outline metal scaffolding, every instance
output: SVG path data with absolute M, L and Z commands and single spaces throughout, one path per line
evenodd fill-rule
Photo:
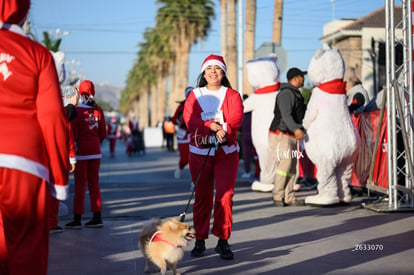
M 377 188 L 374 182 L 368 182 L 367 187 L 372 190 L 382 192 L 386 195 L 385 199 L 378 200 L 367 207 L 377 211 L 414 211 L 413 188 L 413 184 L 412 180 L 414 176 L 413 158 L 414 148 L 413 115 L 413 104 L 414 100 L 413 87 L 413 37 L 412 8 L 414 0 L 401 0 L 402 4 L 402 18 L 401 22 L 394 22 L 395 0 L 385 0 L 385 12 L 386 16 L 385 20 L 386 42 L 386 109 L 387 139 L 388 189 Z M 396 65 L 396 45 L 402 46 L 403 52 L 403 63 L 399 66 Z M 398 28 L 402 30 L 402 38 L 397 38 L 395 32 Z

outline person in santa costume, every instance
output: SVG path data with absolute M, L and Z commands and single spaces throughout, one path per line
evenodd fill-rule
M 133 112 L 132 114 L 131 112 L 130 117 L 128 124 L 130 131 L 132 135 L 135 135 L 139 133 L 139 123 L 137 119 L 136 120 L 136 116 Z
M 368 93 L 363 86 L 361 81 L 356 77 L 350 77 L 346 83 L 346 87 L 347 102 L 348 108 L 351 114 L 355 114 L 357 115 L 361 113 L 368 104 L 369 102 L 369 97 Z
M 174 124 L 178 126 L 176 134 L 178 148 L 180 156 L 178 166 L 174 173 L 174 177 L 177 179 L 181 178 L 183 170 L 188 163 L 189 148 L 190 138 L 190 134 L 185 123 L 183 119 L 183 115 L 184 107 L 185 100 L 182 101 L 179 104 L 171 120 Z M 187 87 L 185 90 L 185 98 L 186 100 L 188 96 L 193 89 L 193 87 Z
M 100 145 L 106 136 L 106 125 L 102 108 L 95 103 L 94 99 L 95 93 L 94 84 L 89 80 L 83 80 L 78 87 L 82 102 L 76 107 L 77 115 L 70 125 L 73 131 L 76 147 L 76 156 L 77 162 L 74 177 L 75 185 L 74 204 L 73 206 L 74 220 L 66 224 L 64 228 L 73 229 L 78 229 L 82 228 L 81 217 L 84 212 L 84 203 L 86 188 L 88 184 L 91 210 L 93 213 L 93 218 L 85 224 L 85 227 L 96 228 L 103 226 L 101 216 L 102 206 L 100 189 L 99 184 L 99 171 L 102 154 L 101 153 Z
M 21 28 L 30 7 L 30 0 L 0 0 L 0 90 L 2 95 L 0 99 L 0 223 L 0 274 L 28 274 L 47 275 L 49 236 L 47 221 L 48 213 L 47 196 L 49 191 L 56 199 L 66 199 L 68 195 L 69 145 L 67 116 L 63 106 L 61 91 L 53 58 L 48 49 L 27 37 Z
M 224 259 L 233 259 L 233 254 L 228 243 L 232 230 L 232 212 L 234 189 L 238 170 L 239 158 L 239 146 L 236 139 L 238 130 L 241 124 L 243 115 L 243 105 L 241 96 L 236 90 L 232 89 L 226 74 L 226 64 L 221 56 L 211 54 L 203 61 L 198 81 L 198 87 L 192 91 L 185 102 L 183 116 L 190 133 L 190 148 L 189 163 L 192 179 L 195 184 L 195 199 L 193 207 L 193 217 L 194 227 L 197 233 L 195 246 L 191 253 L 194 258 L 204 256 L 205 246 L 205 241 L 208 237 L 210 226 L 210 219 L 214 201 L 214 208 L 212 234 L 219 238 L 215 251 Z
M 116 143 L 118 136 L 118 126 L 117 121 L 115 116 L 111 116 L 110 120 L 107 125 L 107 137 L 109 141 L 110 152 L 110 156 L 113 157 L 115 156 L 115 151 Z
M 50 195 L 48 197 L 49 211 L 48 224 L 49 234 L 60 233 L 64 230 L 62 227 L 58 225 L 58 219 L 59 211 L 67 212 L 68 208 L 66 204 L 62 202 Z M 68 116 L 68 124 L 76 115 L 76 106 L 78 102 L 79 98 L 78 92 L 74 86 L 61 86 L 62 93 L 64 105 Z M 64 83 L 66 75 L 65 74 L 65 55 L 62 51 L 54 52 L 51 51 L 55 64 L 57 72 L 60 85 Z M 75 155 L 76 155 L 75 148 L 73 133 L 70 128 L 69 133 L 69 154 L 70 168 L 69 173 L 73 173 L 75 169 L 76 164 L 76 160 Z M 69 98 L 65 98 L 69 95 L 64 94 L 64 91 L 70 95 Z
M 274 187 L 274 181 L 276 170 L 276 164 L 273 158 L 268 136 L 269 128 L 273 118 L 273 112 L 277 93 L 280 87 L 280 71 L 277 62 L 277 58 L 274 56 L 247 61 L 246 66 L 247 74 L 249 83 L 255 88 L 255 92 L 244 101 L 244 112 L 252 112 L 252 123 L 251 127 L 252 141 L 257 153 L 259 159 L 260 173 L 260 179 L 253 182 L 250 188 L 254 191 L 271 192 Z
M 347 98 L 345 84 L 343 80 L 345 69 L 344 61 L 339 51 L 335 49 L 317 50 L 310 62 L 308 70 L 308 76 L 317 86 L 312 90 L 312 94 L 303 121 L 303 125 L 306 130 L 305 149 L 309 158 L 317 167 L 318 194 L 306 197 L 305 203 L 319 206 L 334 205 L 339 203 L 343 203 L 347 204 L 351 202 L 352 198 L 349 186 L 351 184 L 353 167 L 359 151 L 360 145 L 360 137 L 351 119 L 347 104 Z

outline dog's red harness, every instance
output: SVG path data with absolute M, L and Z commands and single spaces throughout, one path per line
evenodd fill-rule
M 162 232 L 160 231 L 156 231 L 158 232 L 155 232 L 152 236 L 150 240 L 150 244 L 152 242 L 164 242 L 176 248 L 180 248 L 183 246 L 179 246 L 163 238 L 162 237 Z

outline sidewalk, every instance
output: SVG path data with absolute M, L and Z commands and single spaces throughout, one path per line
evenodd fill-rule
M 355 198 L 349 207 L 320 208 L 307 206 L 297 207 L 273 207 L 271 193 L 259 193 L 250 191 L 250 183 L 239 178 L 236 185 L 233 210 L 233 232 L 229 241 L 236 258 L 229 261 L 221 260 L 214 250 L 217 240 L 212 234 L 206 242 L 206 256 L 201 258 L 193 258 L 189 255 L 194 243 L 185 249 L 185 255 L 178 265 L 178 271 L 182 274 L 258 274 L 413 274 L 414 266 L 414 217 L 412 212 L 398 213 L 376 213 L 360 207 L 361 200 L 367 198 Z M 144 258 L 138 248 L 139 232 L 144 221 L 152 217 L 166 218 L 179 216 L 184 210 L 190 195 L 190 174 L 187 167 L 184 171 L 182 179 L 176 181 L 173 176 L 178 161 L 178 153 L 169 152 L 165 149 L 148 149 L 145 156 L 126 157 L 124 144 L 118 140 L 116 158 L 109 158 L 107 142 L 102 145 L 103 153 L 100 175 L 101 190 L 103 203 L 103 221 L 105 226 L 99 229 L 85 228 L 78 230 L 67 230 L 50 236 L 49 275 L 106 275 L 118 274 L 127 275 L 144 274 Z M 85 201 L 85 213 L 83 223 L 91 218 L 88 194 Z M 63 226 L 72 219 L 72 214 L 59 218 L 59 224 Z M 186 222 L 192 225 L 192 203 L 186 217 Z M 73 183 L 70 199 L 65 202 L 68 206 L 71 214 L 73 199 Z M 301 196 L 307 195 L 300 191 Z

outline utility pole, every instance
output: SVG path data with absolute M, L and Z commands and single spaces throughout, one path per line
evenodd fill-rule
M 330 0 L 330 1 L 332 4 L 332 21 L 336 20 L 335 19 L 335 0 Z
M 238 41 L 239 39 L 238 46 L 238 90 L 242 97 L 243 93 L 243 86 L 244 82 L 243 75 L 244 70 L 243 57 L 243 6 L 243 1 L 239 0 L 238 3 L 239 4 L 238 11 Z

